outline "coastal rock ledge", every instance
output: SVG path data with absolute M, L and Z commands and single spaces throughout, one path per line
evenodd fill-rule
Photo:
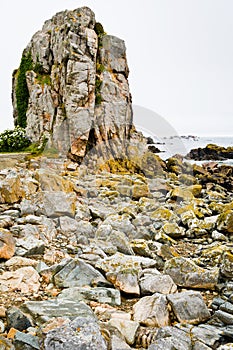
M 82 159 L 91 147 L 102 144 L 102 153 L 112 154 L 114 145 L 124 147 L 126 141 L 130 139 L 130 134 L 132 130 L 132 118 L 131 97 L 127 78 L 129 73 L 126 56 L 126 49 L 124 41 L 114 36 L 106 35 L 101 24 L 96 22 L 94 13 L 86 6 L 72 11 L 66 11 L 58 13 L 44 24 L 42 30 L 36 32 L 23 53 L 20 66 L 13 74 L 13 90 L 12 95 L 15 125 L 26 127 L 27 135 L 33 143 L 40 142 L 46 139 L 51 147 L 54 147 L 65 154 L 69 151 L 78 160 Z

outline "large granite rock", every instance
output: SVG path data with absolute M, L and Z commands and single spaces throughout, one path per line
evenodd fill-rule
M 50 146 L 54 146 L 61 152 L 66 153 L 70 150 L 77 160 L 82 159 L 91 146 L 104 144 L 104 151 L 101 145 L 99 150 L 110 154 L 128 139 L 132 128 L 132 116 L 131 99 L 127 78 L 129 72 L 126 57 L 126 49 L 124 41 L 114 36 L 106 35 L 100 25 L 96 25 L 95 15 L 89 8 L 84 7 L 71 11 L 66 11 L 58 13 L 49 20 L 45 22 L 42 29 L 35 33 L 30 42 L 24 51 L 22 60 L 26 60 L 30 69 L 26 69 L 26 78 L 28 93 L 28 104 L 26 109 L 27 133 L 32 142 L 42 141 L 43 137 L 48 138 Z M 15 124 L 19 124 L 19 104 L 17 92 L 20 67 L 13 75 L 13 101 Z

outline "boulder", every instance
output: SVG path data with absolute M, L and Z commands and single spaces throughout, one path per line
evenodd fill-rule
M 60 288 L 80 287 L 89 286 L 109 286 L 109 284 L 102 274 L 93 267 L 80 259 L 76 258 L 71 260 L 54 275 L 53 278 L 55 285 Z
M 22 66 L 26 59 L 28 66 L 28 71 L 23 75 L 27 82 L 28 94 L 26 101 L 26 120 L 24 120 L 28 137 L 34 142 L 42 141 L 43 137 L 48 139 L 48 147 L 66 155 L 70 150 L 72 159 L 79 160 L 97 153 L 99 157 L 114 154 L 114 150 L 120 154 L 124 153 L 124 144 L 129 138 L 132 127 L 132 117 L 131 98 L 128 83 L 128 68 L 126 56 L 126 49 L 124 41 L 114 36 L 106 35 L 101 25 L 96 23 L 94 14 L 87 6 L 73 10 L 60 12 L 45 22 L 41 30 L 35 33 L 24 51 L 20 67 L 13 75 L 13 106 L 16 125 L 22 116 L 22 111 L 18 110 L 19 97 L 16 93 L 18 84 L 18 77 L 22 77 Z
M 67 193 L 61 191 L 55 192 L 44 191 L 39 193 L 33 198 L 32 203 L 36 208 L 36 214 L 40 216 L 40 215 L 44 215 L 50 218 L 56 218 L 62 216 L 68 216 L 73 218 L 75 216 L 76 196 L 74 193 L 70 193 L 66 194 Z
M 144 275 L 139 279 L 139 283 L 142 295 L 148 294 L 152 294 L 156 293 L 167 294 L 174 293 L 177 291 L 177 287 L 170 276 L 168 275 L 157 274 L 149 273 L 145 273 L 144 271 Z
M 23 312 L 30 316 L 36 325 L 41 325 L 50 320 L 59 317 L 70 319 L 74 319 L 79 316 L 80 317 L 93 317 L 92 310 L 83 302 L 77 302 L 69 300 L 57 299 L 52 300 L 44 301 L 28 301 L 23 304 L 20 308 Z
M 153 327 L 163 327 L 168 325 L 170 321 L 169 318 L 169 313 L 167 304 L 167 300 L 165 296 L 158 293 L 155 293 L 154 295 L 141 298 L 133 307 L 133 319 L 138 322 L 142 325 Z
M 95 349 L 107 350 L 107 346 L 104 339 L 101 334 L 98 324 L 94 316 L 91 312 L 90 308 L 86 306 L 89 311 L 90 312 L 81 314 L 72 321 L 61 326 L 57 328 L 51 330 L 46 334 L 43 345 L 45 350 L 54 350 L 52 349 L 61 350 L 67 349 L 72 350 L 82 349 L 97 350 Z
M 160 328 L 156 335 L 156 340 L 154 340 L 152 344 L 149 346 L 148 350 L 172 350 L 174 349 L 179 350 L 193 350 L 192 343 L 190 336 L 185 331 L 181 330 L 176 327 L 168 327 L 170 326 L 166 327 Z
M 218 281 L 219 273 L 219 269 L 217 268 L 209 269 L 205 269 L 198 266 L 190 259 L 184 258 L 173 258 L 165 262 L 164 273 L 170 275 L 173 280 L 177 285 L 185 287 L 196 288 L 210 289 L 214 289 Z
M 179 322 L 183 323 L 196 324 L 203 322 L 210 318 L 210 313 L 207 308 L 202 297 L 200 292 L 188 291 L 169 295 L 168 294 L 167 299 L 171 304 L 173 311 Z

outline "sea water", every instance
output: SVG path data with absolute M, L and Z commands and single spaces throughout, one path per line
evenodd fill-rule
M 187 155 L 191 149 L 202 148 L 209 144 L 215 144 L 219 146 L 228 147 L 233 147 L 233 136 L 203 136 L 199 137 L 195 136 L 171 136 L 169 137 L 162 137 L 155 140 L 155 146 L 160 149 L 161 153 L 158 154 L 164 160 L 176 154 L 179 154 L 183 156 Z M 233 165 L 233 159 L 228 159 L 223 161 L 219 161 L 217 162 L 227 164 L 229 165 Z

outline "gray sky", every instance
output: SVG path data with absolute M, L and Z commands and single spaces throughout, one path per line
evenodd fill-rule
M 160 115 L 180 134 L 219 135 L 233 135 L 233 0 L 227 0 L 97 0 L 19 0 L 1 1 L 0 8 L 1 17 L 0 26 L 1 43 L 0 66 L 1 83 L 0 88 L 1 99 L 0 108 L 0 131 L 13 127 L 12 120 L 11 95 L 11 76 L 13 69 L 18 67 L 22 52 L 35 32 L 41 28 L 45 20 L 51 18 L 56 12 L 67 9 L 72 9 L 82 6 L 89 6 L 96 13 L 96 19 L 103 23 L 106 33 L 118 36 L 126 41 L 127 54 L 130 71 L 130 87 L 133 97 L 133 103 L 152 110 Z M 148 129 L 150 125 L 144 125 L 142 116 L 141 125 Z

